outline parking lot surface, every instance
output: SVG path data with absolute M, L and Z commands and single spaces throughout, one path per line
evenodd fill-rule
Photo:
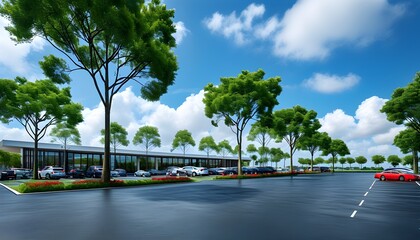
M 410 239 L 420 236 L 420 184 L 415 182 L 381 182 L 374 179 L 372 174 L 350 174 L 328 173 L 323 174 L 276 178 L 233 180 L 203 181 L 198 183 L 190 183 L 110 189 L 15 195 L 4 188 L 0 188 L 0 239 L 153 239 L 310 239 Z

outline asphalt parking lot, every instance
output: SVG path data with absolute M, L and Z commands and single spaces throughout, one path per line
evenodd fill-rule
M 372 174 L 324 174 L 290 177 L 240 180 L 204 181 L 192 183 L 137 187 L 34 194 L 15 195 L 4 188 L 0 188 L 0 239 L 184 239 L 351 239 L 410 239 L 420 237 L 420 182 L 381 182 L 374 179 Z

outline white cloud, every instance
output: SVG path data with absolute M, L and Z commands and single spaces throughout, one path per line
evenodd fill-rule
M 360 80 L 360 77 L 354 74 L 350 73 L 345 76 L 329 75 L 330 74 L 315 73 L 312 77 L 304 81 L 303 85 L 315 91 L 323 93 L 336 93 L 344 91 L 351 88 L 356 85 L 357 85 Z
M 253 23 L 254 19 L 261 17 L 264 13 L 265 9 L 264 5 L 257 5 L 252 2 L 245 10 L 244 9 L 238 17 L 234 11 L 230 15 L 226 16 L 223 15 L 218 12 L 214 13 L 211 18 L 205 18 L 204 23 L 208 29 L 215 33 L 221 34 L 227 38 L 233 38 L 236 44 L 243 45 L 248 42 L 248 38 L 250 34 L 252 34 L 253 27 Z
M 358 156 L 363 155 L 369 159 L 372 155 L 378 154 L 385 155 L 394 154 L 401 155 L 398 148 L 392 145 L 394 137 L 405 128 L 388 121 L 385 114 L 380 112 L 381 107 L 385 104 L 386 100 L 375 96 L 367 99 L 361 103 L 356 111 L 355 116 L 346 115 L 340 108 L 331 113 L 326 114 L 325 116 L 319 119 L 322 126 L 319 130 L 326 132 L 334 139 L 341 139 L 345 141 L 350 150 L 352 156 Z
M 29 43 L 23 43 L 17 44 L 11 40 L 9 32 L 4 28 L 11 23 L 6 19 L 0 16 L 0 48 L 1 52 L 0 57 L 0 68 L 4 68 L 8 70 L 4 72 L 12 71 L 16 74 L 23 75 L 27 77 L 33 74 L 32 72 L 34 68 L 37 69 L 39 65 L 34 65 L 28 62 L 27 58 L 32 51 L 39 52 L 43 50 L 46 43 L 42 38 L 36 37 Z
M 298 0 L 292 7 L 285 12 L 283 17 L 280 21 L 275 15 L 260 23 L 252 24 L 257 17 L 261 18 L 265 11 L 265 6 L 252 3 L 238 17 L 234 11 L 229 15 L 224 15 L 218 12 L 214 13 L 212 17 L 205 20 L 206 26 L 213 32 L 222 34 L 225 38 L 233 38 L 236 44 L 241 45 L 253 40 L 271 40 L 273 44 L 273 54 L 277 56 L 300 60 L 323 59 L 330 55 L 331 51 L 342 46 L 366 46 L 375 41 L 387 36 L 393 23 L 405 13 L 405 6 L 401 4 L 391 4 L 386 0 L 367 1 L 363 0 Z
M 188 33 L 190 31 L 184 26 L 186 25 L 182 22 L 180 21 L 175 23 L 176 32 L 173 35 L 174 39 L 175 37 L 176 42 L 178 45 L 181 44 L 181 43 Z

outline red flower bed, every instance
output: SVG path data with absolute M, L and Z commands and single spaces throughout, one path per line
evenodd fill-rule
M 40 181 L 38 182 L 26 182 L 27 187 L 31 188 L 48 187 L 56 185 L 63 185 L 63 183 L 59 181 L 44 181 L 40 182 Z

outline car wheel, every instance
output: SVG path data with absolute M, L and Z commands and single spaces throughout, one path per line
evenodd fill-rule
M 45 177 L 46 179 L 50 179 L 50 174 L 46 174 Z
M 381 181 L 385 181 L 386 179 L 384 175 L 383 174 L 380 178 Z
M 197 175 L 194 171 L 192 174 L 192 177 L 195 177 Z
M 399 181 L 405 181 L 405 180 L 404 176 L 400 176 L 399 179 Z

